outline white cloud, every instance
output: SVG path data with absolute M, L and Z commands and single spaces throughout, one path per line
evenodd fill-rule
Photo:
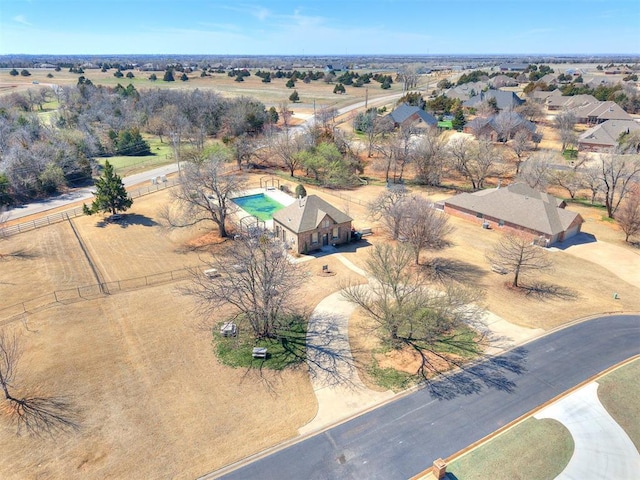
M 32 26 L 32 25 L 27 19 L 25 16 L 20 14 L 14 17 L 13 16 L 13 21 L 20 24 L 27 26 Z

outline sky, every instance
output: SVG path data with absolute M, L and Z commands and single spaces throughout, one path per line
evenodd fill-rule
M 277 55 L 357 55 L 540 54 L 640 54 L 640 0 L 289 0 L 90 0 L 0 0 L 0 54 L 77 54 L 81 55 L 138 54 Z

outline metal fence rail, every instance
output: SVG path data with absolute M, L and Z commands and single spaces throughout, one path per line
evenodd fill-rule
M 68 289 L 56 290 L 50 293 L 5 307 L 0 309 L 0 325 L 4 325 L 19 319 L 25 314 L 34 313 L 57 304 L 71 303 L 105 296 L 105 291 L 110 294 L 138 289 L 188 279 L 193 271 L 202 271 L 203 266 L 194 266 L 171 271 L 161 272 L 140 277 L 88 285 Z
M 4 236 L 7 237 L 29 231 L 73 218 L 84 214 L 81 207 L 77 207 L 72 209 L 49 215 L 32 220 L 4 227 L 0 229 L 0 237 Z M 169 179 L 165 182 L 157 182 L 144 187 L 139 188 L 135 190 L 129 191 L 129 196 L 133 199 L 175 186 L 180 182 L 178 178 Z

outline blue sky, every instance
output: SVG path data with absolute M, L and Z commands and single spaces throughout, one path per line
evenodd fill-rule
M 640 54 L 640 0 L 339 0 L 266 0 L 254 2 L 239 0 L 0 0 L 0 54 L 170 54 L 329 55 L 382 54 L 510 54 L 563 53 L 586 54 Z

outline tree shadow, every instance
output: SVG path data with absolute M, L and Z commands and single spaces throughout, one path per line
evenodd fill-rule
M 326 312 L 324 313 L 314 313 L 310 319 L 306 337 L 306 359 L 311 379 L 316 386 L 323 387 L 331 387 L 337 385 L 351 387 L 355 386 L 354 382 L 356 367 L 352 354 L 345 323 L 348 319 L 341 315 Z
M 529 285 L 522 285 L 518 288 L 527 296 L 543 300 L 555 299 L 566 300 L 574 300 L 578 298 L 578 296 L 576 292 L 568 288 L 540 281 L 541 282 L 536 282 Z
M 79 430 L 80 426 L 78 412 L 69 399 L 65 397 L 28 396 L 23 398 L 16 398 L 12 397 L 5 407 L 9 410 L 9 416 L 15 422 L 18 436 L 23 432 L 35 436 L 53 436 L 60 433 Z
M 453 281 L 466 284 L 473 284 L 478 282 L 486 273 L 485 271 L 472 264 L 453 259 L 437 257 L 431 260 L 427 263 L 421 265 L 423 273 L 431 280 L 442 283 Z
M 104 219 L 97 222 L 95 226 L 100 228 L 104 228 L 111 224 L 117 225 L 123 228 L 136 225 L 148 227 L 158 226 L 160 224 L 148 217 L 138 214 L 119 214 Z
M 444 375 L 435 380 L 425 380 L 425 385 L 433 398 L 444 400 L 449 400 L 461 395 L 477 394 L 486 388 L 491 388 L 509 393 L 513 392 L 516 386 L 515 381 L 508 377 L 515 375 L 522 375 L 526 370 L 526 362 L 528 350 L 523 347 L 518 347 L 504 354 L 496 356 L 486 356 L 481 360 L 465 365 L 456 365 L 460 368 L 454 373 Z
M 37 258 L 39 257 L 39 255 L 29 250 L 22 248 L 9 253 L 3 254 L 0 253 L 0 260 L 7 260 L 11 258 L 27 260 Z

